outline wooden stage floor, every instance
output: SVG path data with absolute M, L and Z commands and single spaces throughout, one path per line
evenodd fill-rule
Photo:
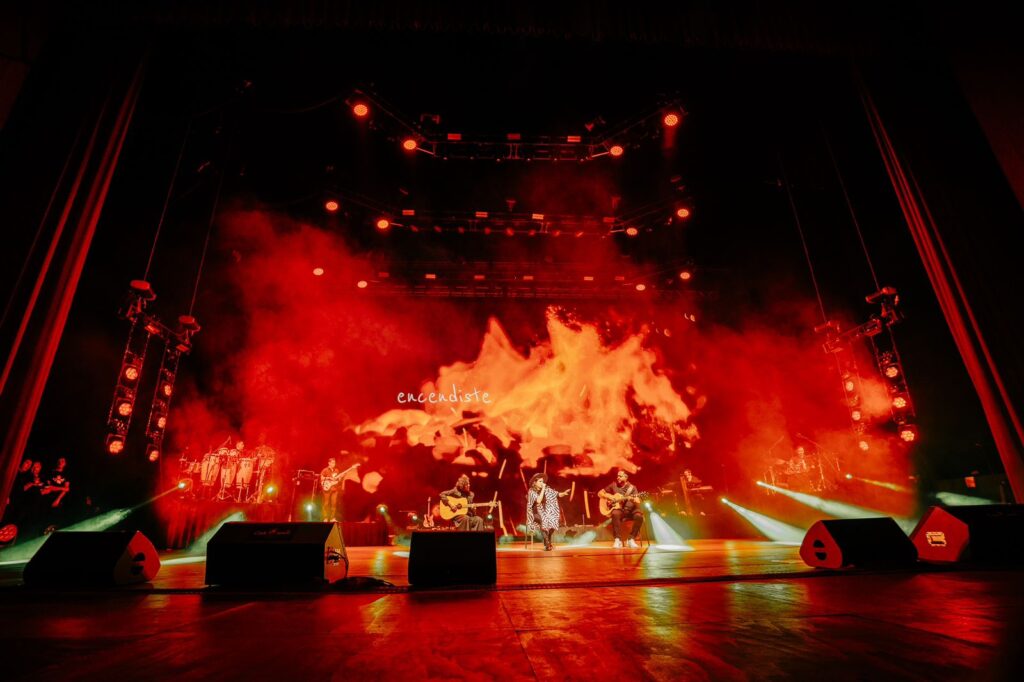
M 660 680 L 829 679 L 988 680 L 1019 679 L 1024 621 L 1024 570 L 822 572 L 804 567 L 793 547 L 750 541 L 691 541 L 689 548 L 618 551 L 602 546 L 560 549 L 550 553 L 503 547 L 499 550 L 499 585 L 491 590 L 408 591 L 403 547 L 349 548 L 350 576 L 378 578 L 397 587 L 375 591 L 239 592 L 203 589 L 203 558 L 165 554 L 163 569 L 151 585 L 123 589 L 67 592 L 29 590 L 19 585 L 20 565 L 0 565 L 0 661 L 5 679 L 402 680 L 431 679 L 655 679 Z

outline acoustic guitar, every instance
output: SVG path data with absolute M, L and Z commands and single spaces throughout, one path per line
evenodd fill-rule
M 646 499 L 651 494 L 648 492 L 639 492 L 632 496 L 616 494 L 611 495 L 608 497 L 601 497 L 599 500 L 599 509 L 601 514 L 605 516 L 610 516 L 612 511 L 623 508 L 625 501 L 633 500 L 638 503 L 640 499 Z
M 447 521 L 456 518 L 467 515 L 470 508 L 488 507 L 492 507 L 496 506 L 497 502 L 476 503 L 470 504 L 466 498 L 462 498 L 448 497 L 448 506 L 443 503 L 439 507 L 439 512 L 442 519 Z

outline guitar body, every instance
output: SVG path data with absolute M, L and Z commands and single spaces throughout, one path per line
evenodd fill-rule
M 632 498 L 620 495 L 614 495 L 609 498 L 599 498 L 599 510 L 601 514 L 607 517 L 611 515 L 612 511 L 617 509 L 621 510 L 629 499 L 637 500 L 647 498 L 650 494 L 646 492 L 639 492 Z
M 340 482 L 340 476 L 330 477 L 331 478 L 326 477 L 322 478 L 321 483 L 321 488 L 323 492 L 328 492 L 338 485 Z
M 443 503 L 439 505 L 439 513 L 442 519 L 446 521 L 463 516 L 468 514 L 470 508 L 483 507 L 493 507 L 495 503 L 478 503 L 470 504 L 466 498 L 462 498 L 448 497 L 448 506 Z

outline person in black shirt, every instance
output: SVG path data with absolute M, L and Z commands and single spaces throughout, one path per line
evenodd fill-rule
M 618 506 L 611 511 L 611 515 L 614 537 L 614 547 L 619 548 L 623 547 L 622 536 L 622 523 L 624 519 L 633 519 L 633 524 L 630 536 L 627 541 L 627 546 L 632 549 L 638 548 L 637 540 L 644 521 L 643 513 L 639 510 L 639 494 L 637 488 L 628 481 L 628 473 L 620 469 L 617 474 L 616 481 L 598 492 L 599 497 L 612 500 L 619 499 Z
M 53 508 L 58 508 L 67 494 L 70 488 L 70 484 L 66 474 L 66 470 L 67 460 L 62 457 L 58 459 L 57 465 L 41 490 L 42 498 Z
M 461 475 L 454 488 L 440 493 L 441 503 L 451 508 L 455 508 L 450 499 L 466 499 L 469 505 L 473 504 L 474 494 L 471 490 L 470 480 L 467 475 Z M 473 508 L 469 507 L 467 514 L 458 517 L 453 520 L 454 527 L 459 530 L 471 530 L 476 531 L 483 530 L 484 523 L 483 518 L 475 514 Z

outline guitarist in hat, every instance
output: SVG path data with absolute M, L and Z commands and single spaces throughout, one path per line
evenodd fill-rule
M 476 531 L 483 530 L 484 522 L 483 518 L 475 514 L 473 506 L 474 494 L 471 490 L 470 477 L 464 474 L 457 480 L 454 488 L 440 493 L 441 504 L 453 509 L 455 508 L 454 499 L 466 499 L 469 506 L 466 514 L 456 517 L 453 522 L 456 529 L 465 531 L 469 530 Z
M 624 519 L 632 519 L 633 523 L 630 536 L 626 544 L 628 548 L 634 549 L 638 548 L 637 540 L 645 518 L 639 508 L 640 494 L 635 486 L 628 481 L 628 473 L 620 469 L 617 474 L 616 481 L 598 492 L 598 496 L 616 504 L 611 511 L 612 524 L 614 536 L 614 549 L 623 547 L 622 536 L 622 523 Z

